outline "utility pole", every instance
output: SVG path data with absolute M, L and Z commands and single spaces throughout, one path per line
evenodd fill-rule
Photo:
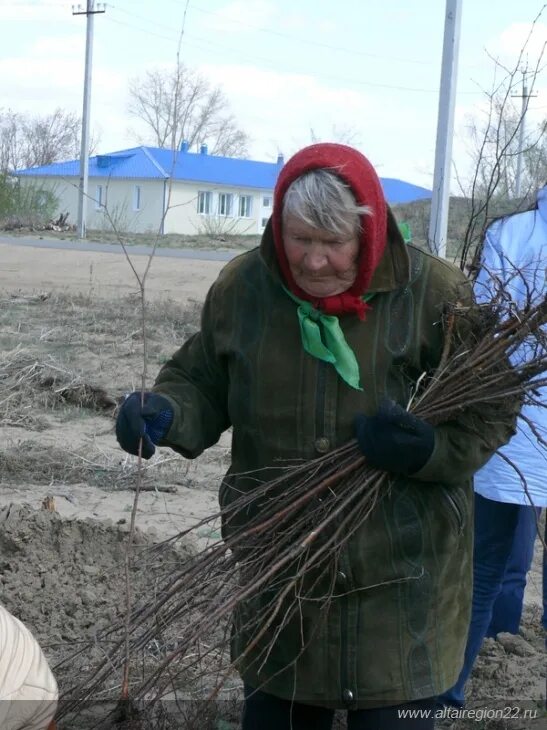
M 513 97 L 522 98 L 521 114 L 519 122 L 519 135 L 517 159 L 517 165 L 515 183 L 515 197 L 520 199 L 521 195 L 522 167 L 525 133 L 525 119 L 528 106 L 528 100 L 532 97 L 537 96 L 537 94 L 529 94 L 526 83 L 526 77 L 527 69 L 521 70 L 522 76 L 522 94 L 512 94 Z
M 87 0 L 86 10 L 79 5 L 72 8 L 73 15 L 85 15 L 87 20 L 86 27 L 86 40 L 84 86 L 80 163 L 80 170 L 78 196 L 78 234 L 80 239 L 86 238 L 86 222 L 88 187 L 89 153 L 90 100 L 91 96 L 92 66 L 94 19 L 95 14 L 105 13 L 105 6 L 102 2 L 96 10 L 94 0 Z
M 440 256 L 445 257 L 447 232 L 454 121 L 455 101 L 461 18 L 461 0 L 446 0 L 446 7 L 440 89 L 435 157 L 435 163 L 428 243 L 430 250 Z

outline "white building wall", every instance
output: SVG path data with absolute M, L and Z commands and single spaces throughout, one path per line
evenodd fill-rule
M 21 185 L 25 185 L 35 190 L 42 190 L 50 192 L 54 195 L 58 202 L 55 214 L 69 212 L 68 224 L 76 224 L 77 220 L 78 201 L 77 196 L 77 187 L 74 187 L 71 183 L 64 179 L 47 176 L 43 177 L 42 176 L 23 176 L 19 178 Z
M 87 230 L 112 230 L 113 226 L 121 232 L 151 233 L 155 234 L 159 231 L 163 210 L 164 184 L 163 180 L 130 180 L 90 177 L 88 183 Z M 31 176 L 29 184 L 51 190 L 58 200 L 58 213 L 69 213 L 68 223 L 77 225 L 78 211 L 78 180 L 74 179 Z M 136 187 L 140 188 L 140 194 L 136 194 Z M 22 182 L 28 179 L 23 177 Z
M 271 214 L 271 207 L 267 213 L 263 206 L 263 198 L 267 196 L 272 197 L 273 191 L 234 187 L 223 185 L 215 185 L 204 183 L 187 183 L 175 182 L 172 187 L 170 203 L 165 223 L 165 233 L 178 233 L 192 235 L 207 234 L 222 235 L 236 234 L 241 235 L 254 235 L 262 233 L 264 229 L 262 225 L 263 219 Z M 219 194 L 232 194 L 232 206 L 231 215 L 219 215 Z M 198 212 L 199 192 L 211 192 L 212 196 L 210 214 Z M 239 216 L 239 201 L 242 196 L 250 196 L 252 200 L 250 216 Z
M 159 233 L 162 220 L 164 188 L 164 180 L 140 180 L 136 179 L 126 180 L 119 179 L 111 180 L 93 177 L 89 179 L 89 195 L 87 215 L 87 229 L 101 230 L 102 229 L 111 230 L 113 226 L 120 231 L 155 234 Z
M 271 214 L 272 190 L 233 187 L 220 185 L 174 182 L 164 223 L 164 233 L 195 235 L 203 234 L 216 235 L 257 235 L 263 232 L 265 223 Z M 119 232 L 151 233 L 156 234 L 160 228 L 164 206 L 168 204 L 169 186 L 162 180 L 131 180 L 90 177 L 88 185 L 87 230 L 112 230 L 112 223 Z M 59 201 L 58 213 L 69 212 L 68 222 L 76 225 L 78 212 L 78 179 L 74 179 L 31 176 L 29 183 L 52 191 Z M 199 191 L 211 191 L 211 212 L 207 215 L 198 212 Z M 219 215 L 219 197 L 221 193 L 232 194 L 232 209 L 230 215 Z M 250 196 L 252 200 L 250 216 L 239 216 L 239 201 L 242 196 Z M 140 189 L 140 210 L 136 210 L 135 189 L 138 185 Z M 106 210 L 110 213 L 111 223 Z

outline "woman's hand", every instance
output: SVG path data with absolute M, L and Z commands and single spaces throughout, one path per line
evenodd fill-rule
M 399 474 L 410 475 L 420 470 L 429 459 L 433 451 L 435 442 L 435 432 L 433 426 L 410 413 L 389 399 L 383 399 L 380 404 L 377 412 L 374 416 L 358 415 L 355 420 L 355 434 L 360 448 L 370 465 L 382 470 Z
M 148 460 L 155 452 L 155 446 L 167 433 L 173 421 L 173 410 L 169 401 L 164 396 L 150 392 L 144 392 L 144 405 L 141 406 L 141 392 L 134 392 L 127 396 L 120 408 L 116 423 L 116 437 L 121 447 L 130 454 L 138 455 L 139 442 L 142 437 L 142 457 Z

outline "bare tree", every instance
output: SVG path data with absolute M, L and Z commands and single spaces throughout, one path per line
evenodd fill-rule
M 314 128 L 310 128 L 310 139 L 313 144 L 326 141 L 331 141 L 351 146 L 358 147 L 362 142 L 361 136 L 354 126 L 344 124 L 340 125 L 333 124 L 330 130 L 330 134 L 326 135 L 317 134 Z
M 59 161 L 79 158 L 81 121 L 76 114 L 57 108 L 51 115 L 35 116 L 10 110 L 4 112 L 0 111 L 0 170 L 5 172 L 25 168 L 46 165 Z M 94 140 L 91 146 L 96 146 Z
M 523 151 L 524 183 L 519 200 L 515 198 L 515 181 L 517 161 L 519 154 L 519 135 L 526 111 L 516 111 L 512 96 L 520 89 L 520 81 L 530 39 L 544 10 L 545 4 L 534 20 L 527 38 L 512 69 L 508 68 L 493 58 L 496 72 L 492 89 L 485 93 L 487 103 L 485 115 L 481 120 L 470 125 L 470 137 L 473 175 L 469 186 L 459 180 L 460 187 L 468 203 L 465 229 L 456 255 L 461 268 L 473 273 L 480 255 L 479 244 L 486 228 L 494 217 L 525 208 L 528 204 L 530 194 L 545 182 L 547 144 L 545 136 L 546 125 L 542 124 L 528 136 Z M 528 73 L 529 94 L 532 92 L 539 73 L 543 66 L 545 43 Z M 497 78 L 501 72 L 501 81 Z
M 47 165 L 62 159 L 73 159 L 78 157 L 80 149 L 80 131 L 81 125 L 80 118 L 76 114 L 57 108 L 51 115 L 40 117 L 26 117 L 23 121 L 24 151 L 27 166 L 36 166 Z
M 469 125 L 470 139 L 472 147 L 471 154 L 476 172 L 476 192 L 483 198 L 489 192 L 492 176 L 499 177 L 497 184 L 492 191 L 492 198 L 496 200 L 508 200 L 517 198 L 516 182 L 518 158 L 521 153 L 522 170 L 521 175 L 521 197 L 526 198 L 529 193 L 545 182 L 547 167 L 547 140 L 545 136 L 546 123 L 543 122 L 527 133 L 522 151 L 519 150 L 518 140 L 521 123 L 521 114 L 512 103 L 506 101 L 503 96 L 499 95 L 492 102 L 493 114 L 489 114 L 487 123 L 482 126 L 474 118 Z M 501 149 L 504 153 L 499 160 L 497 154 Z
M 250 138 L 238 125 L 236 120 L 230 111 L 228 101 L 219 87 L 212 87 L 209 81 L 194 70 L 178 63 L 172 71 L 149 70 L 142 76 L 131 80 L 129 88 L 129 113 L 143 122 L 147 130 L 146 141 L 163 148 L 180 147 L 181 141 L 187 141 L 189 149 L 198 150 L 202 144 L 207 143 L 212 154 L 244 158 L 248 153 L 247 146 Z
M 0 171 L 4 173 L 25 165 L 20 164 L 21 158 L 19 152 L 20 124 L 18 114 L 9 110 L 6 112 L 0 112 Z

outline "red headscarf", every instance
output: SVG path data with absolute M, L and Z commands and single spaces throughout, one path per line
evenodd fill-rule
M 387 206 L 380 181 L 373 167 L 366 157 L 351 147 L 333 143 L 318 143 L 300 150 L 282 168 L 275 187 L 272 220 L 274 241 L 279 264 L 287 286 L 299 298 L 311 302 L 315 308 L 332 315 L 354 312 L 363 320 L 367 306 L 362 299 L 385 248 L 387 229 Z M 282 217 L 283 199 L 291 183 L 309 171 L 322 168 L 337 175 L 350 187 L 358 205 L 365 205 L 371 207 L 372 215 L 361 215 L 360 248 L 357 277 L 349 290 L 337 295 L 321 298 L 311 297 L 295 283 L 285 252 L 282 234 Z

